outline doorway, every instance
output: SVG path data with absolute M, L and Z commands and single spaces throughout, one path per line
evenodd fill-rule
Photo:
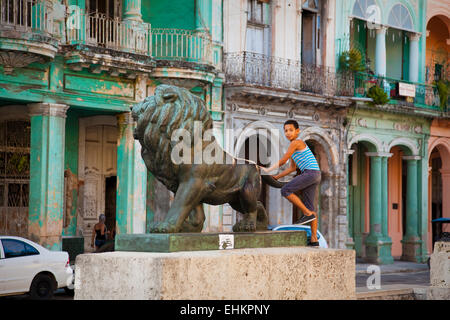
M 85 239 L 85 251 L 89 253 L 92 249 L 90 246 L 90 239 L 93 227 L 98 221 L 99 214 L 105 214 L 107 226 L 110 231 L 115 224 L 116 218 L 115 216 L 117 176 L 117 140 L 118 136 L 117 121 L 114 116 L 93 116 L 95 117 L 80 118 L 79 133 L 79 178 L 83 183 L 80 189 L 80 216 L 78 226 L 83 232 Z
M 105 177 L 105 214 L 106 220 L 105 225 L 106 223 L 107 230 L 111 232 L 110 237 L 114 238 L 116 227 L 116 200 L 117 180 L 117 176 Z

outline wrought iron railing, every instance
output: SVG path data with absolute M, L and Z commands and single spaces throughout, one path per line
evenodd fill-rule
M 384 89 L 384 90 L 388 95 L 389 99 L 393 100 L 396 104 L 413 106 L 430 109 L 440 110 L 440 102 L 438 90 L 435 85 L 433 85 L 422 83 L 417 83 L 385 77 L 382 77 L 364 73 L 355 73 L 355 96 L 362 97 L 367 97 L 370 88 L 376 85 Z M 398 90 L 398 83 L 403 83 L 414 86 L 415 96 L 412 101 L 408 102 L 405 98 L 400 96 Z
M 212 41 L 210 36 L 206 33 L 191 30 L 177 29 L 153 28 L 151 31 L 151 42 L 152 54 L 155 59 L 162 60 L 179 60 L 200 63 L 209 64 L 213 64 L 212 55 Z
M 41 0 L 0 0 L 0 28 L 14 30 L 24 32 L 41 32 L 47 34 L 52 34 L 54 29 L 53 20 L 51 17 L 53 7 L 51 1 Z
M 238 52 L 225 54 L 225 66 L 226 82 L 230 84 L 237 83 L 273 88 L 307 92 L 331 96 L 353 95 L 354 89 L 354 79 L 352 74 L 342 72 L 336 73 L 332 68 L 320 66 L 303 64 L 296 60 L 279 58 L 251 52 Z
M 151 39 L 150 33 L 151 31 L 150 24 L 142 22 L 138 23 L 131 21 L 123 21 L 118 18 L 109 18 L 102 14 L 82 14 L 71 19 L 67 26 L 67 38 L 69 43 L 82 43 L 115 50 L 123 51 L 127 51 L 140 54 L 151 55 L 151 47 L 150 43 Z

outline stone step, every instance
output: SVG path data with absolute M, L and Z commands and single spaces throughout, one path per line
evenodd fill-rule
M 176 233 L 160 234 L 156 233 L 142 234 L 120 234 L 115 237 L 115 251 L 148 252 L 167 252 L 216 250 L 229 249 L 258 248 L 283 247 L 295 247 L 307 245 L 307 235 L 305 231 L 265 231 L 261 232 L 241 233 Z
M 427 288 L 399 288 L 397 289 L 393 289 L 379 290 L 367 292 L 356 292 L 356 300 L 427 300 Z

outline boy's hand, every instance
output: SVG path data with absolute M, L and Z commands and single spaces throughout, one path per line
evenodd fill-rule
M 267 173 L 269 172 L 268 168 L 267 168 L 260 166 L 261 170 Z

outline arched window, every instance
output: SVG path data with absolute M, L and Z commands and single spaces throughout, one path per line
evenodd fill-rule
M 406 30 L 413 30 L 413 24 L 411 15 L 407 8 L 401 4 L 396 4 L 391 10 L 389 14 L 388 23 L 392 27 L 401 29 Z
M 352 15 L 353 16 L 360 19 L 365 20 L 369 20 L 372 14 L 372 8 L 378 7 L 376 4 L 375 0 L 356 0 L 356 1 L 353 8 Z
M 314 11 L 319 10 L 319 0 L 303 0 L 303 6 L 302 4 L 303 9 L 309 9 Z

